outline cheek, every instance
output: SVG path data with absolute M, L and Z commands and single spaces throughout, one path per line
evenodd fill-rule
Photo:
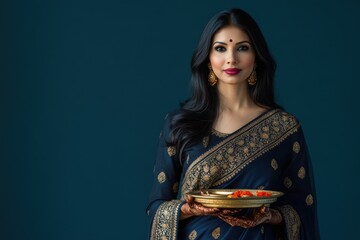
M 213 54 L 209 56 L 210 62 L 214 71 L 218 70 L 216 69 L 221 69 L 223 65 L 224 61 L 225 60 L 220 57 L 221 56 L 215 56 L 217 55 Z
M 247 56 L 243 58 L 243 62 L 242 62 L 244 67 L 250 67 L 254 65 L 255 63 L 255 57 L 252 53 L 251 55 L 247 55 Z

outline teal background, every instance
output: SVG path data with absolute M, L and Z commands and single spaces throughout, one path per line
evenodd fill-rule
M 244 8 L 257 20 L 277 61 L 276 90 L 277 100 L 289 111 L 297 116 L 302 123 L 312 157 L 318 197 L 320 227 L 322 239 L 354 239 L 360 225 L 358 218 L 360 211 L 357 201 L 360 196 L 358 189 L 360 164 L 359 147 L 359 48 L 360 3 L 354 0 L 332 1 L 281 1 L 277 0 L 229 1 L 166 1 L 64 0 L 2 1 L 0 3 L 0 77 L 0 239 L 12 240 L 35 239 L 39 240 L 82 239 L 145 239 L 148 221 L 145 212 L 147 198 L 150 191 L 157 139 L 166 112 L 174 108 L 189 95 L 190 59 L 205 24 L 213 14 L 221 10 L 236 7 Z

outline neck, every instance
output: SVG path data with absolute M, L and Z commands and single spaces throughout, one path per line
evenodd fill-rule
M 255 104 L 249 95 L 248 88 L 246 84 L 247 83 L 240 85 L 239 83 L 238 85 L 232 84 L 225 84 L 219 83 L 217 86 L 218 93 L 219 99 L 219 110 L 220 112 L 227 111 L 235 112 L 240 111 L 243 109 L 251 107 L 255 105 Z

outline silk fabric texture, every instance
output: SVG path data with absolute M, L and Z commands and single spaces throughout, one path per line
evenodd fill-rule
M 291 240 L 304 239 L 315 240 L 319 238 L 316 208 L 316 198 L 311 163 L 303 132 L 298 120 L 290 114 L 280 109 L 270 109 L 236 131 L 230 134 L 223 134 L 213 130 L 211 134 L 204 136 L 201 143 L 195 144 L 186 148 L 182 160 L 178 160 L 178 150 L 173 146 L 167 146 L 166 141 L 169 134 L 169 127 L 172 114 L 167 115 L 159 140 L 158 150 L 154 170 L 154 179 L 147 209 L 147 213 L 150 219 L 149 234 L 149 239 L 173 240 L 178 239 L 253 239 L 287 239 Z M 193 190 L 212 189 L 266 189 L 284 192 L 284 196 L 270 206 L 280 211 L 284 222 L 280 225 L 261 224 L 252 228 L 232 227 L 217 217 L 211 216 L 192 217 L 179 221 L 180 209 L 187 193 Z M 246 215 L 251 211 L 246 209 L 239 214 Z

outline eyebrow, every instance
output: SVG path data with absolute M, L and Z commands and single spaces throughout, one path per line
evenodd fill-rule
M 212 44 L 215 45 L 216 43 L 220 44 L 227 45 L 227 43 L 219 41 L 216 41 Z M 248 41 L 242 41 L 235 44 L 236 45 L 240 45 L 238 44 L 246 43 L 250 44 L 250 42 Z

